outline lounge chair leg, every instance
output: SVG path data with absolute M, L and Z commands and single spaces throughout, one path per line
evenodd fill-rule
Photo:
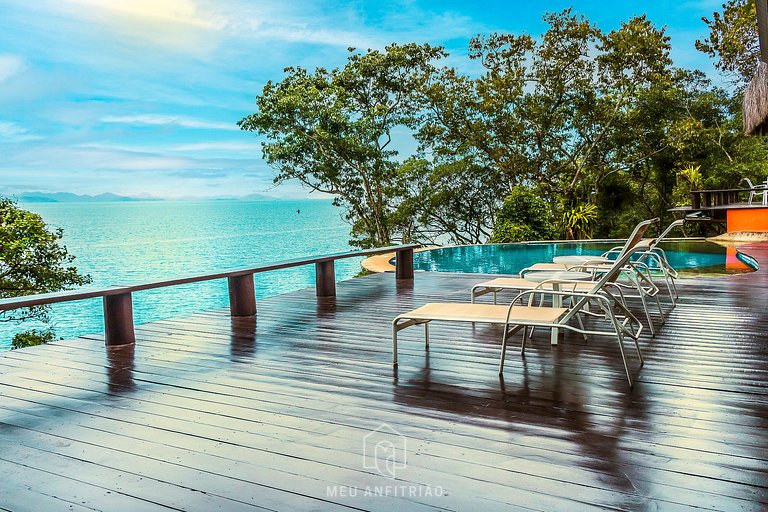
M 637 338 L 633 338 L 637 354 L 639 358 L 641 368 L 644 364 L 644 359 L 641 352 Z
M 628 381 L 630 389 L 633 389 L 633 384 L 624 349 L 623 344 L 623 336 L 618 325 L 615 325 L 618 343 L 623 362 L 624 367 L 625 371 Z
M 650 332 L 652 337 L 655 336 L 655 331 L 652 319 L 649 310 L 645 296 L 645 293 L 639 281 L 635 283 L 636 285 L 645 315 L 648 322 Z
M 530 294 L 529 299 L 528 306 L 531 307 L 534 299 L 534 294 Z M 539 307 L 543 307 L 544 298 L 544 294 L 541 294 L 540 303 L 539 302 Z M 528 334 L 532 337 L 535 331 L 535 326 L 530 327 L 530 334 Z M 527 333 L 528 328 L 529 327 L 524 327 Z
M 586 330 L 581 315 L 578 313 L 576 313 L 576 317 L 579 325 L 582 331 Z M 588 342 L 588 338 L 586 333 L 582 332 L 582 335 L 584 339 L 585 343 Z
M 668 290 L 668 291 L 672 306 L 675 307 L 676 305 L 676 299 L 671 285 L 672 277 L 665 273 L 665 283 Z
M 665 322 L 665 317 L 663 312 L 661 303 L 657 293 L 655 296 L 656 303 L 660 314 L 661 322 L 663 325 Z
M 502 375 L 503 373 L 504 364 L 507 345 L 508 331 L 508 327 L 505 323 L 503 336 L 502 341 L 502 345 L 500 357 L 499 370 L 499 375 Z
M 521 346 L 521 357 L 524 358 L 525 356 L 525 349 L 529 336 L 528 332 L 528 328 L 527 326 L 523 326 L 523 336 Z M 533 329 L 532 327 L 531 331 L 531 335 L 532 335 Z
M 398 333 L 397 324 L 397 319 L 394 319 L 392 326 L 392 340 L 393 362 L 393 366 L 398 366 L 397 353 L 397 331 Z

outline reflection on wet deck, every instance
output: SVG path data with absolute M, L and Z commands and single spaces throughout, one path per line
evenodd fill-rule
M 424 350 L 419 328 L 402 332 L 399 372 L 390 367 L 390 321 L 396 314 L 430 301 L 465 301 L 477 276 L 422 273 L 409 285 L 397 285 L 391 276 L 375 275 L 338 284 L 337 298 L 317 300 L 312 289 L 267 299 L 259 303 L 258 321 L 229 317 L 226 311 L 201 313 L 139 327 L 136 346 L 105 350 L 98 336 L 6 353 L 0 359 L 0 509 L 17 510 L 217 510 L 317 510 L 342 508 L 369 510 L 641 510 L 703 508 L 718 510 L 763 510 L 767 506 L 768 468 L 768 274 L 762 270 L 754 274 L 680 281 L 681 301 L 655 338 L 643 338 L 646 367 L 634 368 L 637 388 L 629 392 L 615 343 L 609 339 L 584 340 L 571 334 L 553 349 L 547 332 L 536 332 L 525 360 L 510 352 L 503 381 L 497 375 L 500 328 L 433 323 L 429 353 Z M 365 446 L 370 433 L 387 436 L 392 445 Z M 768 266 L 768 249 L 757 246 L 748 252 Z

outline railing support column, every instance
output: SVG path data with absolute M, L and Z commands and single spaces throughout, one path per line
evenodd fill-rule
M 231 316 L 252 316 L 256 315 L 257 309 L 253 273 L 243 275 L 228 277 L 228 286 Z
M 413 260 L 413 249 L 404 249 L 396 252 L 396 279 L 413 279 L 414 275 Z
M 105 330 L 105 342 L 107 346 L 113 346 L 131 344 L 135 343 L 135 338 L 132 307 L 132 294 L 130 292 L 113 295 L 107 295 L 103 297 Z
M 328 261 L 318 262 L 315 264 L 316 272 L 316 295 L 319 297 L 333 297 L 336 295 L 335 276 L 335 271 L 334 260 Z

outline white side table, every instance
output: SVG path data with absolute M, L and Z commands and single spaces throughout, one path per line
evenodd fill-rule
M 539 283 L 551 280 L 569 280 L 588 281 L 592 280 L 592 274 L 587 272 L 563 271 L 535 271 L 526 273 L 524 277 L 527 281 Z M 559 336 L 561 329 L 556 327 L 551 329 L 551 345 L 557 345 Z M 558 294 L 553 295 L 552 306 L 558 308 L 562 307 L 562 296 Z M 561 292 L 561 284 L 557 282 L 552 282 L 552 291 L 557 292 Z

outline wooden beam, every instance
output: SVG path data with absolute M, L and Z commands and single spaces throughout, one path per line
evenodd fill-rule
M 72 290 L 14 297 L 0 299 L 0 311 L 50 304 L 88 299 L 91 298 L 101 298 L 111 295 L 116 295 L 132 291 L 125 287 L 112 286 L 102 287 L 83 288 L 76 290 Z
M 255 295 L 254 278 L 254 274 L 247 274 L 245 275 L 228 277 L 228 286 L 231 316 L 252 316 L 256 315 L 257 307 Z
M 396 279 L 413 279 L 414 275 L 413 256 L 413 248 L 408 248 L 396 251 Z
M 335 272 L 334 261 L 324 261 L 315 264 L 316 272 L 316 295 L 319 297 L 334 297 L 336 293 Z
M 768 63 L 768 0 L 756 0 L 757 25 L 760 50 L 760 60 L 763 62 Z
M 132 307 L 132 297 L 131 293 L 121 293 L 123 294 L 103 296 L 104 312 L 105 334 L 105 342 L 107 346 L 115 346 L 135 343 L 135 338 Z

